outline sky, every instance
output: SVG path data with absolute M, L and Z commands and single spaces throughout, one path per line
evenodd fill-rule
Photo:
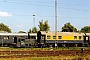
M 17 32 L 21 30 L 27 32 L 33 27 L 34 27 L 33 17 L 34 19 L 35 17 L 35 26 L 39 29 L 38 27 L 39 21 L 43 20 L 44 21 L 48 20 L 48 23 L 50 27 L 50 31 L 55 31 L 55 0 L 0 0 L 0 23 L 4 23 L 6 25 L 10 27 L 8 28 L 10 28 L 12 32 Z M 89 26 L 90 24 L 90 0 L 57 0 L 57 17 L 58 15 L 57 20 L 57 30 L 60 31 L 62 26 L 64 26 L 65 23 L 70 22 L 71 24 L 72 25 L 79 30 L 83 27 L 85 26 Z M 34 14 L 35 16 L 32 15 Z

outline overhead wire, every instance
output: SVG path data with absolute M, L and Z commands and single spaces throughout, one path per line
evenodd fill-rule
M 6 1 L 0 1 L 1 2 L 12 3 L 21 4 L 32 5 L 41 6 L 50 7 L 54 7 L 56 6 L 52 6 L 44 5 L 32 4 L 25 3 L 21 2 L 22 3 L 18 2 L 20 3 L 16 2 L 12 2 L 8 1 L 10 2 Z M 80 9 L 76 8 L 72 8 L 64 7 L 57 7 L 60 8 L 68 9 L 79 10 L 86 11 L 90 11 L 90 10 Z
M 42 3 L 52 3 L 53 4 L 55 2 L 47 2 L 35 1 L 29 1 L 31 0 L 27 1 L 25 0 L 21 2 L 31 2 Z M 66 3 L 57 3 L 60 4 L 72 5 L 79 5 L 86 6 L 90 6 L 90 5 L 81 4 L 77 4 L 69 3 L 70 4 Z
M 82 17 L 84 18 L 80 17 L 75 17 L 71 16 L 73 17 L 63 16 L 58 16 L 58 18 L 71 18 L 82 19 L 90 19 L 90 18 L 86 18 Z M 20 16 L 29 17 L 27 16 L 32 17 L 32 15 L 21 15 L 17 14 L 12 14 L 12 15 L 16 16 Z M 47 17 L 54 18 L 54 16 L 45 16 L 37 15 L 37 17 Z
M 55 7 L 53 6 L 43 5 L 33 4 L 20 2 L 16 2 L 6 1 L 0 1 L 0 2 L 11 3 L 22 4 L 31 5 L 42 6 L 51 7 Z
M 29 2 L 29 1 L 24 1 L 24 2 L 11 2 L 11 1 L 6 1 L 6 0 L 5 1 L 0 1 L 0 2 L 5 2 L 5 3 L 16 3 L 16 4 L 36 5 L 36 6 L 55 7 L 55 6 L 48 6 L 48 5 L 38 5 L 38 4 L 30 4 L 30 3 L 25 3 L 25 2 Z M 64 9 L 81 10 L 81 11 L 90 11 L 90 10 L 85 10 L 85 9 L 78 9 L 78 8 L 58 7 L 58 8 L 64 8 Z M 60 17 L 60 18 L 79 18 L 79 19 L 90 19 L 90 18 L 80 18 L 80 17 Z M 67 4 L 67 5 L 83 5 L 83 6 L 90 6 L 90 5 L 83 5 L 83 4 L 67 4 L 67 3 L 60 3 L 60 4 Z M 19 14 L 11 14 L 16 16 L 32 16 L 32 15 L 19 15 Z M 38 17 L 54 17 L 54 16 L 38 16 Z M 30 1 L 30 2 L 35 2 L 35 1 Z M 41 3 L 45 3 L 45 2 L 41 2 Z M 48 2 L 48 3 L 51 3 L 51 2 Z M 46 2 L 47 3 L 47 2 Z
M 8 1 L 10 2 L 6 1 L 0 1 L 0 2 L 13 3 L 20 4 L 33 5 L 39 6 L 52 7 L 56 7 L 54 6 L 43 5 L 33 4 L 20 2 L 14 2 Z M 57 7 L 60 8 L 68 9 L 79 10 L 86 11 L 90 11 L 90 10 L 81 9 L 77 8 L 73 8 L 63 7 Z M 66 3 L 61 3 L 64 4 Z M 68 3 L 68 5 L 69 5 L 69 4 Z M 72 5 L 72 4 L 71 3 L 71 5 Z M 86 6 L 87 6 L 87 5 L 86 4 Z M 89 6 L 89 5 L 88 4 L 88 6 Z
M 27 1 L 26 0 L 21 2 L 28 2 L 26 3 L 31 2 L 42 3 L 50 3 L 54 4 L 54 2 L 47 2 L 35 1 L 29 1 L 31 0 Z M 90 5 L 82 4 L 78 4 L 68 3 L 70 4 L 66 3 L 57 3 L 60 4 L 71 5 L 79 5 L 86 6 L 90 6 Z
M 12 3 L 21 4 L 32 5 L 40 6 L 51 7 L 56 7 L 54 6 L 42 5 L 33 4 L 23 3 L 13 2 L 1 1 L 0 2 Z M 60 8 L 68 9 L 77 10 L 86 11 L 90 11 L 90 10 L 81 9 L 77 8 L 73 8 L 63 7 L 57 7 Z

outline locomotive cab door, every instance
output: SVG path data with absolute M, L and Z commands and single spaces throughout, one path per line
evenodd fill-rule
M 84 37 L 83 35 L 84 43 L 85 44 L 89 44 L 89 36 L 85 35 Z
M 45 44 L 45 35 L 41 35 L 41 43 L 44 44 Z
M 45 35 L 41 34 L 41 32 L 39 30 L 37 33 L 37 41 L 38 47 L 44 47 L 45 45 Z

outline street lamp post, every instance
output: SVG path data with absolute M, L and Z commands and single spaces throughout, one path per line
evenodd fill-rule
M 35 14 L 33 14 L 33 25 L 35 28 Z

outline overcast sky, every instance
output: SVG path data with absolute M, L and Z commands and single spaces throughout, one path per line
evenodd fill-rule
M 33 21 L 33 14 L 37 15 L 35 17 L 35 26 L 38 27 L 39 21 L 43 20 L 41 19 L 45 20 L 43 21 L 48 20 L 49 26 L 50 24 L 50 29 L 51 31 L 55 31 L 55 0 L 0 0 L 0 22 L 5 24 L 9 26 L 10 29 L 11 27 L 12 32 L 17 32 L 21 30 L 26 31 L 26 32 L 31 28 L 34 26 Z M 78 29 L 82 28 L 83 26 L 90 25 L 90 0 L 58 0 L 58 12 L 57 10 L 58 14 L 58 31 L 60 31 L 62 26 L 66 23 L 69 22 L 75 27 Z

